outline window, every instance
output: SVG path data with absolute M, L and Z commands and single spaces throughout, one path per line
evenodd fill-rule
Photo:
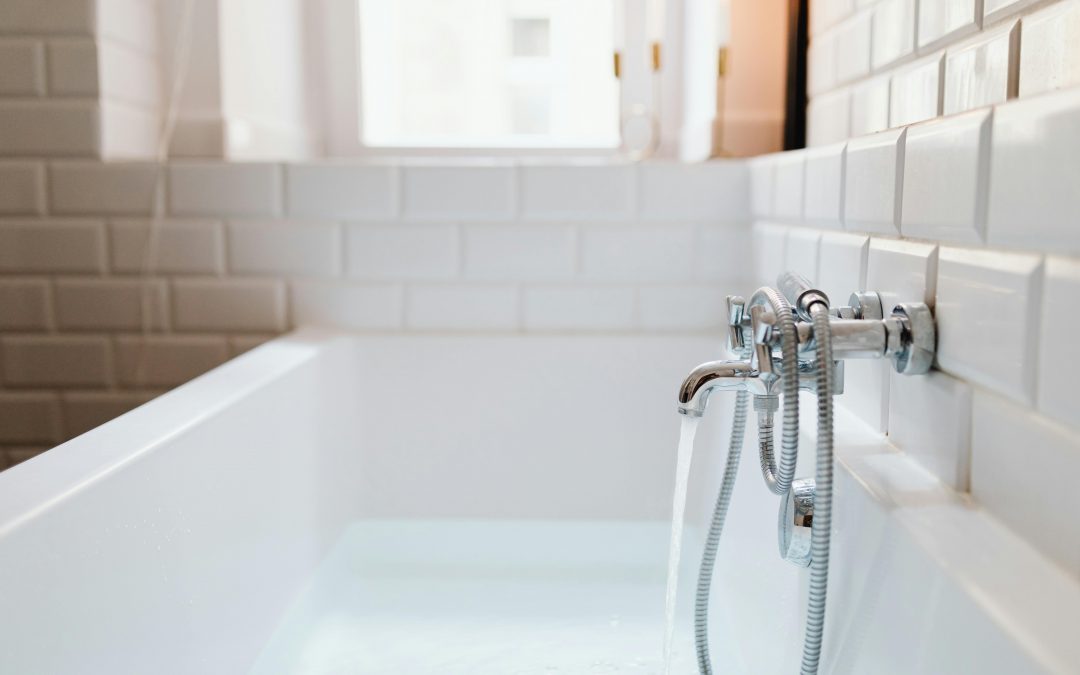
M 357 118 L 354 125 L 357 143 L 365 148 L 513 148 L 615 149 L 619 144 L 619 86 L 612 69 L 614 0 L 357 0 L 359 71 Z

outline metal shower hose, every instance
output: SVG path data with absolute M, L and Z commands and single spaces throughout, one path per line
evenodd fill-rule
M 811 577 L 800 675 L 814 675 L 818 672 L 825 617 L 831 526 L 833 468 L 833 391 L 832 347 L 828 308 L 817 303 L 811 310 L 815 338 L 817 363 L 816 386 L 818 411 L 814 511 L 814 525 L 811 536 Z M 716 501 L 702 558 L 695 599 L 695 641 L 699 674 L 713 675 L 708 642 L 708 612 L 715 557 L 734 486 L 745 433 L 748 392 L 740 391 L 737 395 L 728 455 L 719 495 Z M 796 444 L 798 432 L 798 367 L 785 367 L 784 372 L 785 416 L 784 450 L 778 477 L 771 455 L 771 419 L 761 424 L 759 431 L 767 437 L 760 443 L 762 470 L 770 490 L 775 491 L 778 486 L 790 487 L 795 461 L 788 462 L 788 431 L 793 428 Z M 794 322 L 787 301 L 772 289 L 763 289 L 781 324 L 783 354 L 786 364 L 797 364 L 794 358 Z M 786 320 L 791 320 L 791 331 L 784 331 Z M 792 408 L 796 411 L 793 421 L 789 412 Z M 791 475 L 785 475 L 790 464 Z M 782 307 L 786 312 L 775 310 Z

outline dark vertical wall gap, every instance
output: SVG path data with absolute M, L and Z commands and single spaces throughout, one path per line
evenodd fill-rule
M 785 99 L 784 149 L 788 150 L 806 147 L 807 66 L 808 22 L 808 0 L 789 0 L 788 19 L 788 33 L 789 37 Z

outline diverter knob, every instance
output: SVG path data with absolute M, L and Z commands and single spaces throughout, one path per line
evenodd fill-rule
M 802 567 L 808 567 L 811 562 L 811 542 L 815 483 L 813 479 L 798 479 L 793 482 L 781 504 L 778 526 L 778 539 L 780 554 L 782 558 Z

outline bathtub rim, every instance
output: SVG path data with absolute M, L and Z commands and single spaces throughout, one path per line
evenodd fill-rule
M 0 473 L 0 539 L 98 481 L 147 455 L 206 420 L 227 412 L 230 407 L 270 383 L 310 363 L 333 345 L 347 343 L 351 335 L 341 331 L 313 328 L 305 328 L 283 335 L 235 357 L 223 364 L 103 424 Z

